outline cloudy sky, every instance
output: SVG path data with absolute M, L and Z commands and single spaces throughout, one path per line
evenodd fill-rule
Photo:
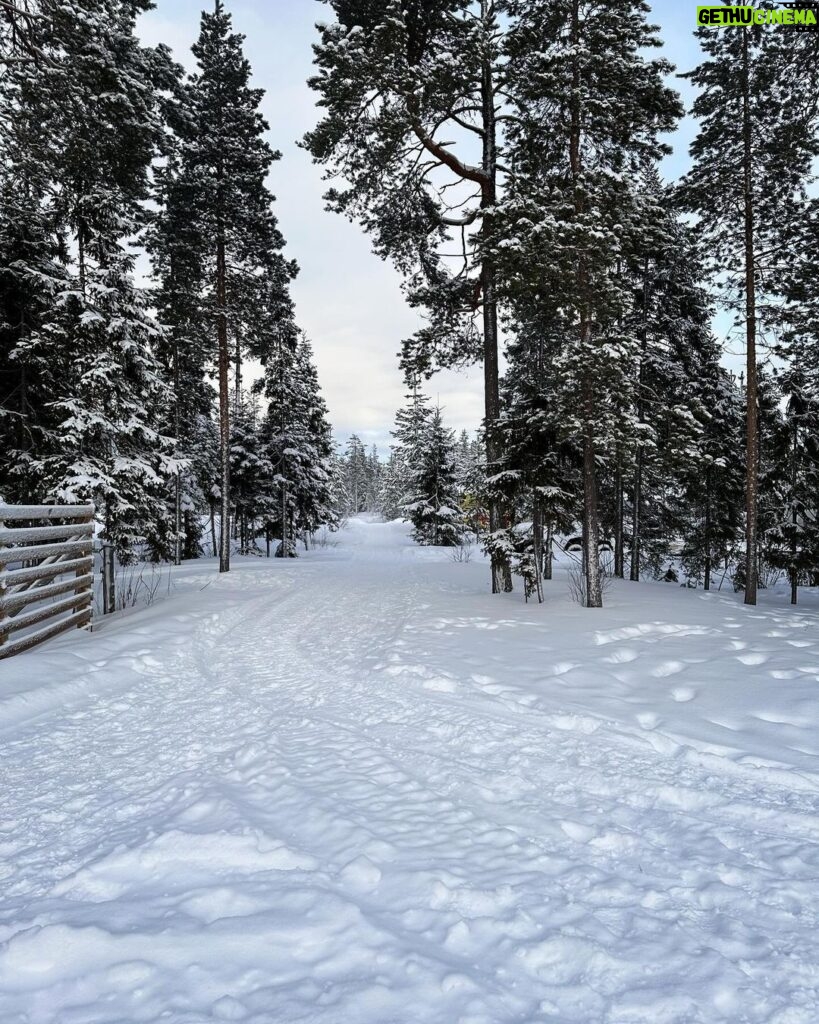
M 395 409 L 402 404 L 403 390 L 397 355 L 401 341 L 418 327 L 417 315 L 404 304 L 396 273 L 371 252 L 368 240 L 358 226 L 324 210 L 321 171 L 295 143 L 317 120 L 314 95 L 305 83 L 310 74 L 315 21 L 330 20 L 325 5 L 317 0 L 225 0 L 237 30 L 246 35 L 246 51 L 254 71 L 254 84 L 265 89 L 264 113 L 270 125 L 270 143 L 284 154 L 271 173 L 271 186 L 277 198 L 276 211 L 288 243 L 287 254 L 297 259 L 301 269 L 293 288 L 299 322 L 313 341 L 321 382 L 338 440 L 355 431 L 368 443 L 387 447 Z M 140 30 L 146 43 L 166 42 L 181 63 L 191 66 L 190 47 L 197 35 L 202 0 L 156 0 L 156 9 L 142 17 Z M 482 414 L 481 370 L 437 375 L 427 391 L 444 406 L 447 422 L 456 429 L 476 429 Z M 656 0 L 653 18 L 661 27 L 667 55 L 680 71 L 690 70 L 698 61 L 698 47 L 693 35 L 695 5 L 672 0 Z M 676 152 L 666 162 L 665 175 L 675 177 L 685 169 L 692 126 L 688 119 L 672 141 Z M 676 83 L 686 95 L 686 82 Z

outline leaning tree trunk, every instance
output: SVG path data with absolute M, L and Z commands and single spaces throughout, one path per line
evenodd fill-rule
M 742 66 L 743 180 L 745 270 L 746 338 L 747 353 L 746 416 L 746 567 L 745 603 L 751 605 L 757 604 L 758 570 L 758 471 L 759 455 L 756 338 L 755 243 L 752 131 L 750 108 L 750 70 L 748 28 L 743 28 Z
M 224 229 L 221 224 L 218 229 L 217 248 L 217 316 L 220 437 L 221 520 L 220 529 L 219 572 L 226 572 L 230 570 L 230 419 L 229 396 L 229 361 L 226 298 L 226 263 Z

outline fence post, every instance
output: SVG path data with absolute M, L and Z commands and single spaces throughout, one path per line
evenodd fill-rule
M 112 614 L 115 610 L 116 603 L 114 563 L 114 546 L 107 542 L 102 542 L 102 571 L 103 593 L 103 614 Z
M 89 605 L 93 612 L 94 593 L 93 574 L 93 532 L 94 514 L 92 505 L 91 514 L 87 517 L 80 519 L 79 522 L 84 524 L 88 523 L 92 524 L 91 549 L 91 574 L 92 580 L 90 588 Z M 85 570 L 81 567 L 75 571 L 75 577 L 79 582 L 85 574 Z M 77 627 L 81 629 L 85 628 L 90 632 L 94 629 L 92 620 L 86 625 Z M 79 585 L 75 589 L 75 594 L 80 594 L 83 586 Z

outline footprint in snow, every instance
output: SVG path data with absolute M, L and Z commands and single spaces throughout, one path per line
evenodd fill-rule
M 683 686 L 675 688 L 670 692 L 673 700 L 679 703 L 688 702 L 694 700 L 697 695 L 696 691 L 692 688 Z
M 651 675 L 657 678 L 664 678 L 678 673 L 684 670 L 685 666 L 682 662 L 676 661 L 666 661 L 658 665 L 651 671 Z
M 588 843 L 598 834 L 596 829 L 578 822 L 565 820 L 560 822 L 560 826 L 563 832 L 572 840 L 579 843 Z
M 363 855 L 351 861 L 343 867 L 339 876 L 347 887 L 361 893 L 368 893 L 374 891 L 378 886 L 382 877 L 380 869 L 367 857 Z
M 626 648 L 614 652 L 602 659 L 604 662 L 614 664 L 624 664 L 632 662 L 639 657 L 637 652 L 630 648 Z
M 743 654 L 737 656 L 737 660 L 743 664 L 749 666 L 757 666 L 766 663 L 769 659 L 769 655 L 760 652 Z

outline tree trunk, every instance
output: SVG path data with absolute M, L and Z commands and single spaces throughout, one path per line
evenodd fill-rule
M 181 474 L 177 467 L 174 483 L 174 510 L 175 530 L 174 553 L 174 564 L 178 566 L 182 560 L 182 499 Z M 177 456 L 181 429 L 180 402 L 180 380 L 178 342 L 174 339 L 173 352 L 174 406 L 174 424 L 175 444 Z
M 618 458 L 615 481 L 615 534 L 614 575 L 620 579 L 624 578 L 624 494 L 622 468 Z
M 219 376 L 221 509 L 219 565 L 219 572 L 228 572 L 230 568 L 230 421 L 229 396 L 229 361 L 226 298 L 226 269 L 224 228 L 220 225 L 217 243 L 217 292 L 218 372 Z
M 281 489 L 281 557 L 286 558 L 288 554 L 287 545 L 288 545 L 287 524 L 287 496 L 286 485 L 282 482 Z
M 792 493 L 791 497 L 792 507 L 791 566 L 790 577 L 791 589 L 791 604 L 795 606 L 798 602 L 798 514 L 796 496 L 796 491 L 798 479 L 798 422 L 794 416 L 792 465 L 791 480 Z
M 602 590 L 599 559 L 599 522 L 597 500 L 596 459 L 592 418 L 593 408 L 591 386 L 587 382 L 585 398 L 585 421 L 583 455 L 583 478 L 584 488 L 583 529 L 585 585 L 586 593 L 586 608 L 602 608 Z
M 483 259 L 481 273 L 483 304 L 483 343 L 487 473 L 490 477 L 498 471 L 502 455 L 496 435 L 496 428 L 500 415 L 498 339 L 498 318 L 495 264 L 488 252 Z M 487 46 L 482 69 L 481 90 L 483 140 L 482 155 L 482 169 L 487 178 L 482 187 L 481 208 L 483 212 L 483 228 L 485 232 L 497 200 L 497 183 L 496 100 L 490 55 Z M 508 560 L 494 550 L 491 559 L 492 593 L 511 592 L 513 588 L 511 569 Z M 498 498 L 490 493 L 489 506 L 489 529 L 491 536 L 502 528 L 502 512 Z M 490 17 L 490 0 L 481 0 L 481 18 L 486 27 Z
M 533 496 L 533 558 L 535 569 L 535 581 L 538 603 L 542 604 L 544 599 L 542 580 L 543 540 L 542 512 L 536 491 Z
M 241 356 L 241 344 L 238 330 L 236 334 L 234 353 L 235 364 L 234 371 L 234 391 L 235 411 L 234 415 L 238 418 L 241 406 L 242 361 Z
M 750 109 L 750 68 L 748 28 L 743 28 L 742 68 L 743 114 L 743 144 L 745 279 L 747 364 L 746 403 L 746 571 L 745 604 L 753 605 L 757 604 L 758 570 L 758 468 L 759 456 L 756 339 L 755 246 L 752 132 Z
M 218 546 L 215 521 L 215 503 L 211 497 L 210 504 L 210 521 L 212 550 L 212 556 L 216 558 L 218 551 Z
M 640 446 L 637 452 L 633 488 L 633 499 L 632 540 L 630 570 L 630 580 L 637 583 L 640 578 L 641 538 L 641 517 L 643 462 L 643 450 Z
M 711 472 L 710 467 L 706 472 L 706 498 L 705 513 L 704 536 L 704 589 L 710 592 L 712 563 L 711 554 Z
M 585 580 L 586 607 L 595 608 L 602 607 L 602 591 L 599 560 L 599 522 L 597 502 L 596 456 L 594 434 L 595 408 L 592 382 L 585 368 L 582 392 L 583 441 L 583 569 Z M 570 163 L 574 185 L 574 207 L 577 220 L 583 215 L 584 207 L 580 186 L 582 170 L 580 90 L 580 73 L 579 58 L 574 58 L 571 108 Z M 580 259 L 577 272 L 577 283 L 579 310 L 580 349 L 583 354 L 590 346 L 592 329 L 589 314 L 589 278 L 585 261 Z M 580 23 L 579 0 L 573 0 L 571 20 L 571 41 L 576 54 L 580 41 Z
M 551 520 L 548 520 L 546 527 L 546 539 L 543 556 L 543 577 L 547 580 L 552 580 L 553 576 L 553 525 Z
M 636 456 L 633 489 L 633 530 L 630 571 L 630 580 L 637 583 L 640 579 L 643 475 L 644 453 L 642 442 L 642 430 L 638 436 L 638 444 Z M 649 280 L 649 261 L 646 255 L 643 266 L 643 328 L 641 334 L 641 349 L 637 383 L 638 387 L 638 403 L 637 408 L 638 422 L 641 426 L 645 421 L 645 409 L 643 393 L 643 373 L 648 344 Z

